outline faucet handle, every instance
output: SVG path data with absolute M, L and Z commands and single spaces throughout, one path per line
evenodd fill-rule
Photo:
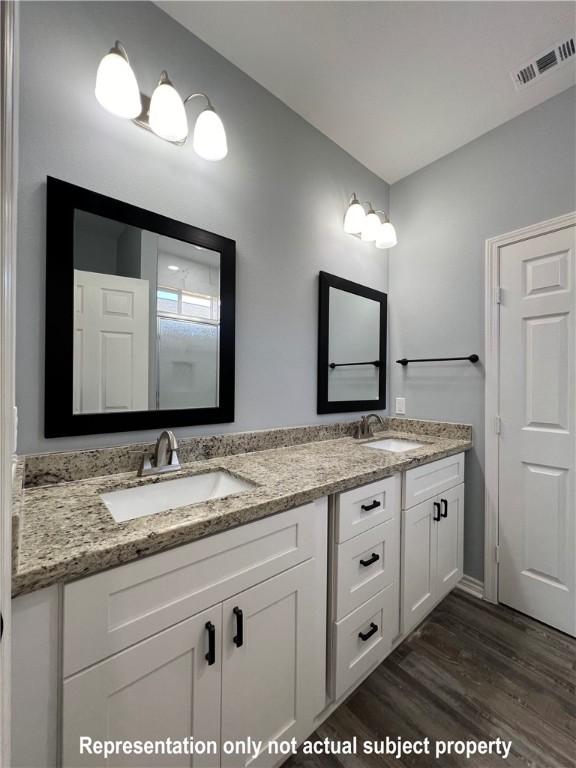
M 157 443 L 159 443 L 165 439 L 168 441 L 169 448 L 173 451 L 178 449 L 178 443 L 175 435 L 172 430 L 163 430 L 158 438 Z

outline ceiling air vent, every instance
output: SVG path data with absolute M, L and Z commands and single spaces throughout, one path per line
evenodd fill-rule
M 576 61 L 576 43 L 573 37 L 557 43 L 534 58 L 515 71 L 510 74 L 518 90 L 530 85 L 549 73 L 563 66 L 571 61 Z

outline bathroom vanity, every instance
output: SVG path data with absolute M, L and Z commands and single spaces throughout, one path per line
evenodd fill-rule
M 217 468 L 250 482 L 255 487 L 226 498 L 116 524 L 99 497 L 110 490 L 166 482 L 165 478 L 144 481 L 125 474 L 25 489 L 19 561 L 15 573 L 14 624 L 14 702 L 19 732 L 14 734 L 14 764 L 70 767 L 103 765 L 101 756 L 78 754 L 80 736 L 102 739 L 188 737 L 221 743 L 250 737 L 260 740 L 304 740 L 460 580 L 463 571 L 464 453 L 471 445 L 469 433 L 426 434 L 393 431 L 388 430 L 372 441 L 344 437 L 184 464 L 183 474 L 192 476 Z M 52 535 L 52 555 L 43 554 L 41 537 L 27 542 L 26 518 L 45 513 L 49 505 L 70 536 Z M 172 765 L 275 765 L 285 758 L 263 752 L 256 760 L 221 754 L 176 760 Z M 380 448 L 376 442 L 394 440 L 399 453 Z M 124 758 L 117 764 L 142 766 L 142 757 Z M 420 447 L 401 450 L 405 439 L 415 440 Z M 33 744 L 25 737 L 32 727 L 38 735 Z M 35 671 L 36 685 L 30 685 L 30 668 Z

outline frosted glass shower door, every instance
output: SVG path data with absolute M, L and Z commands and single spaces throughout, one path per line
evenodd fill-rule
M 210 324 L 164 317 L 158 317 L 158 408 L 163 409 L 218 407 L 219 326 Z

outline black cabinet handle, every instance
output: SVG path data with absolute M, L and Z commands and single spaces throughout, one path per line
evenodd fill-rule
M 361 509 L 364 511 L 369 511 L 376 508 L 380 506 L 381 504 L 379 501 L 375 500 L 370 504 L 368 505 L 361 505 Z
M 448 515 L 448 503 L 446 499 L 441 499 L 441 503 L 443 506 L 443 510 L 441 513 L 441 517 L 446 518 Z
M 236 634 L 233 638 L 233 642 L 237 647 L 241 647 L 244 641 L 243 638 L 243 611 L 238 607 L 234 607 L 233 612 L 236 618 Z
M 372 553 L 371 557 L 370 558 L 366 560 L 362 559 L 360 560 L 360 564 L 365 567 L 367 567 L 378 561 L 380 559 L 380 555 L 376 553 Z
M 441 517 L 440 507 L 440 503 L 438 502 L 433 502 L 434 509 L 433 520 L 436 521 L 440 521 Z
M 212 622 L 208 622 L 204 625 L 208 633 L 208 653 L 205 654 L 205 658 L 207 661 L 209 666 L 213 665 L 215 662 L 216 629 Z
M 378 625 L 372 622 L 371 622 L 369 631 L 365 633 L 359 632 L 358 636 L 361 640 L 365 642 L 366 641 L 375 634 L 378 630 Z

